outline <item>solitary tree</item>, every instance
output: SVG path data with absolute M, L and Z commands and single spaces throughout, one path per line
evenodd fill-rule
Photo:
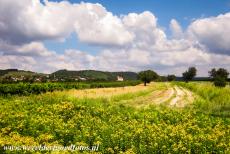
M 183 78 L 186 82 L 187 82 L 192 80 L 196 75 L 197 70 L 196 69 L 195 67 L 189 67 L 189 69 L 183 73 L 182 72 Z
M 229 74 L 227 70 L 223 68 L 219 68 L 217 71 L 214 67 L 210 72 L 209 70 L 209 74 L 211 78 L 215 79 L 216 77 L 220 77 L 226 79 L 227 79 Z
M 174 75 L 168 75 L 167 78 L 168 81 L 174 81 L 176 78 L 176 76 Z
M 145 86 L 146 86 L 147 83 L 151 83 L 150 82 L 155 80 L 159 78 L 157 77 L 159 77 L 157 73 L 151 70 L 145 70 L 147 71 L 142 71 L 138 73 L 138 78 L 143 81 Z
M 227 70 L 223 68 L 219 68 L 217 71 L 214 67 L 210 72 L 209 70 L 209 74 L 212 79 L 213 79 L 215 87 L 216 86 L 221 87 L 225 87 L 226 85 L 226 81 L 228 77 L 229 74 Z

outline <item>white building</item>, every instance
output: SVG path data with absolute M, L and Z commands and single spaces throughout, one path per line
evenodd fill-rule
M 121 76 L 117 76 L 117 81 L 124 81 L 123 77 Z

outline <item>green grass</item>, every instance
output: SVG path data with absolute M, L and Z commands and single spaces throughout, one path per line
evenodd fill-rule
M 213 86 L 214 85 L 210 82 L 193 82 L 189 83 L 177 82 L 176 84 L 181 86 L 187 88 L 192 91 L 199 96 L 194 103 L 197 110 L 201 110 L 203 112 L 217 116 L 225 116 L 230 117 L 230 89 L 229 87 L 221 88 Z
M 38 145 L 42 144 L 51 145 L 92 145 L 99 144 L 99 152 L 104 153 L 190 153 L 230 153 L 230 119 L 225 117 L 217 117 L 206 114 L 195 108 L 191 108 L 182 110 L 177 110 L 172 108 L 151 106 L 148 108 L 139 109 L 126 105 L 119 104 L 122 100 L 131 100 L 137 97 L 147 96 L 149 91 L 139 92 L 131 93 L 115 96 L 111 99 L 103 98 L 79 98 L 67 95 L 67 93 L 63 92 L 47 93 L 38 95 L 22 96 L 12 96 L 8 98 L 0 97 L 0 146 L 9 145 Z M 14 152 L 1 150 L 0 153 L 12 153 Z M 163 83 L 157 83 L 159 88 Z M 211 98 L 213 99 L 222 93 L 220 91 L 217 96 Z M 197 86 L 191 83 L 192 87 Z

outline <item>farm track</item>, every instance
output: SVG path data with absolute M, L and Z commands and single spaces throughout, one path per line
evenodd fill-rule
M 193 100 L 193 94 L 189 91 L 186 89 L 176 86 L 174 88 L 175 97 L 169 102 L 169 106 L 174 107 L 185 107 L 187 104 L 192 102 Z
M 194 99 L 193 94 L 188 90 L 184 88 L 178 86 L 174 86 L 170 84 L 166 83 L 164 83 L 162 87 L 156 87 L 156 83 L 152 83 L 148 86 L 138 85 L 133 87 L 129 87 L 109 88 L 102 88 L 98 89 L 98 88 L 93 89 L 81 90 L 73 90 L 68 93 L 79 98 L 102 98 L 111 99 L 117 96 L 123 95 L 126 94 L 133 94 L 145 91 L 145 95 L 142 95 L 128 99 L 122 99 L 117 102 L 118 101 L 114 101 L 121 104 L 125 104 L 129 106 L 132 106 L 140 108 L 141 107 L 146 107 L 150 105 L 165 105 L 171 107 L 183 108 L 184 107 L 188 104 L 192 103 Z
M 175 86 L 173 87 L 167 86 L 167 88 L 160 90 L 153 91 L 150 95 L 146 96 L 139 97 L 133 100 L 126 101 L 126 104 L 140 108 L 141 107 L 146 107 L 150 105 L 165 105 L 169 107 L 173 107 L 182 108 L 189 104 L 194 100 L 193 98 L 193 94 L 188 90 L 181 87 Z

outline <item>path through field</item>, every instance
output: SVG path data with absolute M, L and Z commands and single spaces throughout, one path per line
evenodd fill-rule
M 192 92 L 184 88 L 176 86 L 172 86 L 171 84 L 165 83 L 163 88 L 155 90 L 152 91 L 149 95 L 145 96 L 138 97 L 135 99 L 121 102 L 133 106 L 140 108 L 138 107 L 145 107 L 151 105 L 165 105 L 171 107 L 175 107 L 182 108 L 189 104 L 193 102 L 194 98 Z M 149 86 L 153 86 L 155 85 L 151 85 Z
M 183 107 L 189 103 L 191 103 L 193 101 L 193 97 L 191 92 L 186 89 L 176 86 L 175 86 L 173 91 L 175 95 L 175 96 L 169 103 L 170 106 Z
M 146 107 L 150 105 L 165 105 L 171 107 L 177 107 L 182 108 L 191 103 L 194 99 L 192 92 L 184 88 L 170 84 L 171 83 L 152 83 L 147 86 L 140 85 L 127 87 L 111 88 L 90 89 L 84 90 L 73 90 L 69 92 L 72 95 L 82 98 L 104 98 L 111 99 L 117 96 L 128 94 L 132 94 L 143 93 L 135 97 L 133 97 L 129 99 L 121 99 L 118 103 L 124 104 L 136 107 Z

